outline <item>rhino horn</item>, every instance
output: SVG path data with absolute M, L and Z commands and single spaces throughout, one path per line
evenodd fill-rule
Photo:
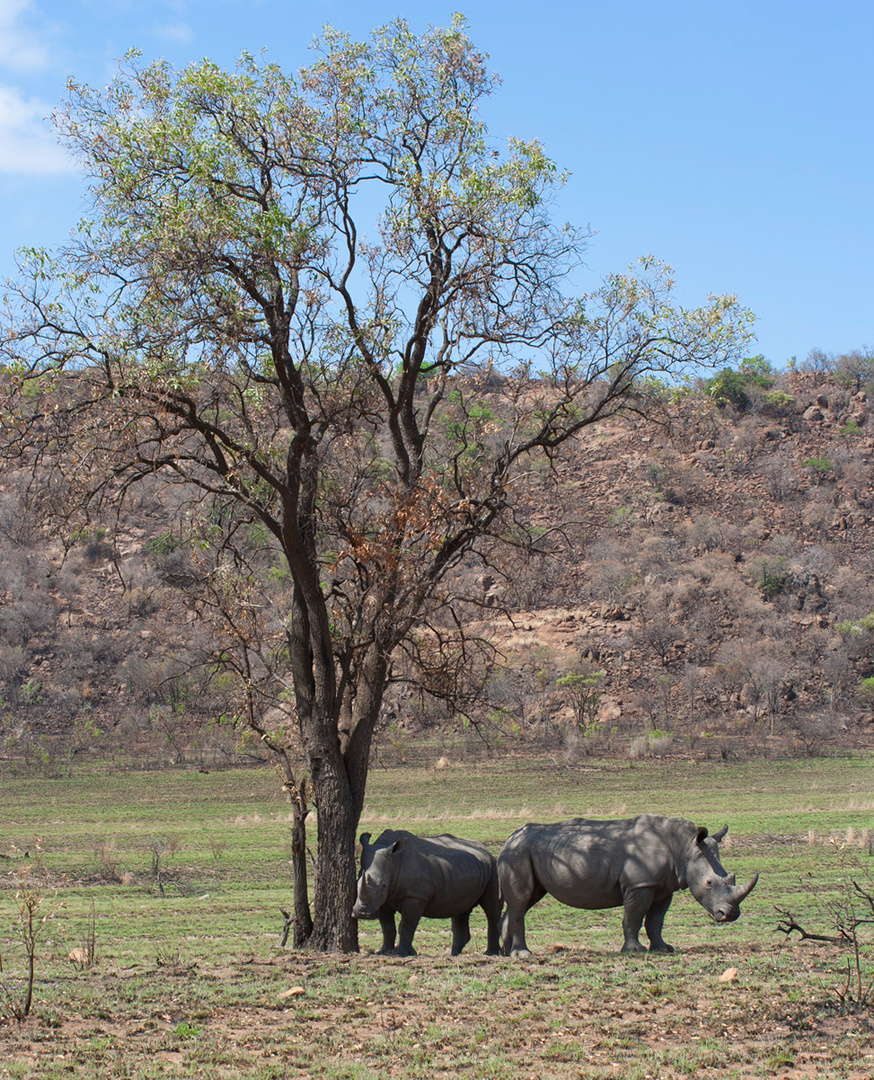
M 732 893 L 732 899 L 736 904 L 740 904 L 749 894 L 753 889 L 757 883 L 759 874 L 756 871 L 750 881 L 746 886 L 739 886 L 734 889 Z
M 717 843 L 719 843 L 723 840 L 726 835 L 728 831 L 728 827 L 727 823 L 724 827 L 712 835 L 712 839 Z

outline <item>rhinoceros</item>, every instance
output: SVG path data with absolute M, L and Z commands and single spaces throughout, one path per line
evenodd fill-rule
M 387 830 L 371 845 L 368 832 L 361 836 L 362 856 L 357 898 L 351 915 L 358 919 L 379 918 L 384 939 L 378 953 L 405 956 L 417 955 L 411 944 L 420 918 L 450 918 L 452 926 L 451 955 L 458 955 L 470 940 L 469 917 L 475 905 L 483 908 L 488 924 L 487 954 L 496 955 L 500 953 L 500 918 L 501 906 L 495 857 L 481 843 L 448 835 L 421 837 L 405 831 Z M 401 915 L 398 941 L 396 946 L 395 912 Z
M 503 846 L 498 857 L 499 880 L 506 909 L 502 922 L 502 944 L 505 955 L 528 957 L 524 921 L 525 913 L 548 893 L 568 906 L 590 910 L 624 906 L 622 952 L 646 951 L 638 936 L 643 924 L 650 942 L 650 951 L 674 952 L 662 937 L 663 923 L 674 892 L 687 888 L 717 922 L 733 922 L 740 914 L 739 905 L 757 884 L 757 873 L 746 886 L 736 886 L 735 875 L 728 875 L 719 861 L 718 844 L 727 833 L 728 825 L 710 837 L 707 829 L 686 820 L 646 814 L 635 818 L 609 821 L 578 819 L 552 824 L 526 824 L 514 833 Z

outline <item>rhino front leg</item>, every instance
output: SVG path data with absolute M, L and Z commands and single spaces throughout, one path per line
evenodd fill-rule
M 394 912 L 381 909 L 378 915 L 383 937 L 382 947 L 378 950 L 378 955 L 387 955 L 392 953 L 394 949 L 396 938 L 396 925 Z
M 423 901 L 420 905 L 409 903 L 402 908 L 399 930 L 398 944 L 394 955 L 405 956 L 413 956 L 418 955 L 412 945 L 414 935 L 426 905 Z
M 469 924 L 470 911 L 454 916 L 451 918 L 452 929 L 452 938 L 451 955 L 455 956 L 460 954 L 465 946 L 471 939 Z
M 674 949 L 662 939 L 662 930 L 666 914 L 672 901 L 672 893 L 666 899 L 653 905 L 645 917 L 644 922 L 646 933 L 650 941 L 650 952 L 658 952 L 673 953 Z
M 650 910 L 655 894 L 655 889 L 632 889 L 625 892 L 623 898 L 624 913 L 623 922 L 624 943 L 620 952 L 646 952 L 646 947 L 639 941 L 639 936 L 645 917 Z

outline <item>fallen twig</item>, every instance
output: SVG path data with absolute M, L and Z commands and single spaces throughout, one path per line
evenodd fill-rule
M 822 935 L 809 932 L 797 922 L 792 913 L 781 909 L 777 909 L 778 914 L 782 917 L 782 921 L 775 928 L 775 932 L 782 932 L 788 936 L 793 932 L 798 932 L 802 940 L 811 940 L 834 944 L 852 944 L 852 936 L 842 929 L 837 936 Z

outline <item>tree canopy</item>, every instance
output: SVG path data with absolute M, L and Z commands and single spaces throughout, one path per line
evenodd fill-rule
M 215 569 L 253 619 L 260 582 L 235 542 L 242 524 L 258 523 L 289 576 L 281 665 L 318 814 L 318 853 L 313 914 L 297 939 L 319 949 L 354 949 L 354 853 L 374 730 L 387 682 L 402 650 L 423 652 L 423 627 L 449 625 L 458 596 L 452 574 L 514 519 L 514 477 L 588 427 L 628 408 L 645 409 L 648 385 L 731 360 L 744 339 L 749 316 L 733 297 L 710 297 L 702 307 L 686 311 L 673 301 L 670 269 L 649 258 L 634 272 L 612 275 L 588 295 L 575 294 L 589 232 L 555 221 L 555 201 L 565 179 L 536 140 L 494 144 L 477 109 L 497 83 L 460 20 L 417 36 L 399 19 L 360 43 L 326 28 L 314 63 L 294 76 L 248 55 L 229 73 L 206 61 L 180 71 L 130 55 L 112 84 L 101 91 L 73 82 L 55 123 L 91 180 L 89 213 L 64 251 L 25 253 L 19 278 L 7 288 L 3 336 L 4 454 L 33 471 L 45 513 L 97 514 L 149 476 L 190 490 Z M 487 386 L 500 406 L 483 405 Z M 252 672 L 236 664 L 244 684 Z

